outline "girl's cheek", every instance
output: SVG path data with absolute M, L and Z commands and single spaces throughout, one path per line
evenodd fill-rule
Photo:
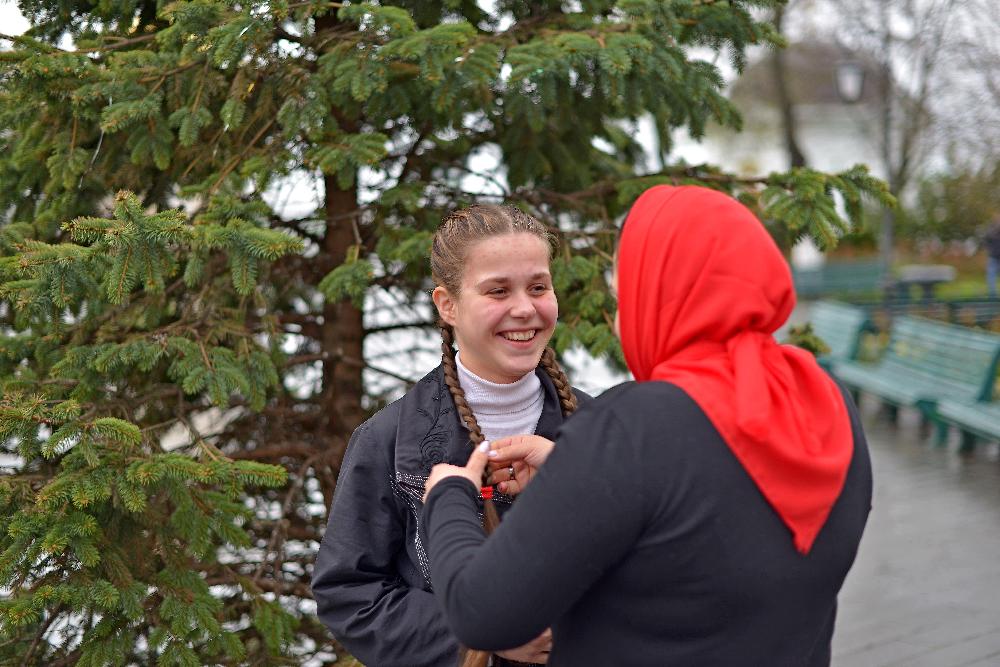
M 493 301 L 487 304 L 477 314 L 481 325 L 486 329 L 491 329 L 500 320 L 504 317 L 507 309 L 502 301 Z
M 545 301 L 543 306 L 539 310 L 541 315 L 547 324 L 554 325 L 558 317 L 558 303 L 554 295 L 551 298 Z

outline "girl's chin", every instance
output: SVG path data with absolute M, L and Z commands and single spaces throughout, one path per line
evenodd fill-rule
M 498 369 L 506 377 L 511 379 L 507 381 L 515 381 L 535 370 L 538 365 L 541 354 L 540 350 L 537 355 L 525 356 L 515 359 L 509 359 L 504 363 L 498 364 Z

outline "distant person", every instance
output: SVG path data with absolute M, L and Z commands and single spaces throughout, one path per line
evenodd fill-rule
M 857 412 L 849 397 L 803 349 L 776 343 L 773 335 L 796 305 L 790 272 L 781 253 L 760 222 L 738 201 L 707 188 L 657 186 L 644 193 L 633 207 L 621 234 L 615 269 L 620 338 L 627 363 L 637 381 L 614 388 L 580 409 L 561 429 L 555 444 L 533 435 L 510 438 L 476 450 L 465 467 L 440 464 L 431 472 L 423 515 L 435 592 L 457 637 L 470 647 L 496 651 L 521 644 L 551 625 L 554 642 L 548 665 L 702 665 L 829 665 L 839 589 L 853 563 L 870 508 L 872 484 L 869 454 Z M 517 479 L 524 492 L 491 538 L 480 529 L 476 501 L 481 473 L 491 459 L 499 479 L 506 459 L 518 459 Z
M 998 297 L 998 278 L 1000 278 L 1000 213 L 993 220 L 984 237 L 984 243 L 987 255 L 987 266 L 986 277 L 988 290 L 991 297 Z
M 548 344 L 556 324 L 558 306 L 550 272 L 552 238 L 543 224 L 515 207 L 479 204 L 450 214 L 433 237 L 431 256 L 434 301 L 441 320 L 442 362 L 400 399 L 380 411 L 354 431 L 338 478 L 327 528 L 315 562 L 312 585 L 319 618 L 346 649 L 370 667 L 457 667 L 461 655 L 465 665 L 543 664 L 547 659 L 552 637 L 545 627 L 516 645 L 506 646 L 495 655 L 461 651 L 432 592 L 426 548 L 419 526 L 425 481 L 435 463 L 465 462 L 474 447 L 488 438 L 534 433 L 551 439 L 577 404 L 590 398 L 573 390 Z M 505 489 L 477 488 L 478 508 L 505 514 L 514 499 Z

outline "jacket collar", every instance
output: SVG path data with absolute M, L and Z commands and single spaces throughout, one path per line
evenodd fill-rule
M 436 463 L 465 464 L 473 448 L 468 431 L 461 420 L 444 379 L 443 367 L 439 365 L 407 392 L 401 400 L 401 410 L 397 428 L 394 465 L 397 472 L 426 477 Z M 555 387 L 545 371 L 539 368 L 535 371 L 541 381 L 544 394 L 543 410 L 536 428 L 536 434 L 553 440 L 563 421 L 563 416 Z

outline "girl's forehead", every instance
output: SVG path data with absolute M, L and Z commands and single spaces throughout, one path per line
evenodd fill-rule
M 463 284 L 473 285 L 488 281 L 514 281 L 548 279 L 550 272 L 550 260 L 548 243 L 532 234 L 518 233 L 503 235 L 482 240 L 469 250 L 466 256 L 463 274 Z
M 533 234 L 522 232 L 515 232 L 486 238 L 475 243 L 469 250 L 466 257 L 466 265 L 474 265 L 483 261 L 491 261 L 508 262 L 521 259 L 544 262 L 547 266 L 549 259 L 549 246 L 544 240 Z

